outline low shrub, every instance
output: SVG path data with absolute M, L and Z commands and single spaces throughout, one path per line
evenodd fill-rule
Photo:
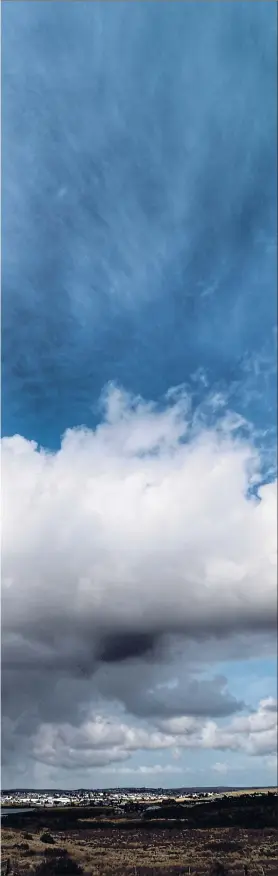
M 211 867 L 209 876 L 228 876 L 228 874 L 224 864 L 218 861 L 214 862 Z
M 55 841 L 51 834 L 49 832 L 45 832 L 41 835 L 40 839 L 42 842 L 50 844 L 55 844 Z
M 44 857 L 51 858 L 59 857 L 59 858 L 63 857 L 67 857 L 69 854 L 67 850 L 67 849 L 56 847 L 54 848 L 49 848 L 45 849 L 43 853 Z
M 59 857 L 51 861 L 46 860 L 41 863 L 36 870 L 34 876 L 83 876 L 84 872 L 80 865 L 78 865 L 76 861 L 70 857 Z

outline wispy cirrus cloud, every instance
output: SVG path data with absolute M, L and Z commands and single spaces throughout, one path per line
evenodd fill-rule
M 269 376 L 275 357 L 271 333 L 276 322 L 275 279 L 276 206 L 275 202 L 276 148 L 276 31 L 275 6 L 263 3 L 204 7 L 192 4 L 119 6 L 19 2 L 3 4 L 3 140 L 2 293 L 3 424 L 5 435 L 18 432 L 55 448 L 67 426 L 94 423 L 92 406 L 106 381 L 117 379 L 134 392 L 157 399 L 171 386 L 191 377 L 200 366 L 207 371 L 210 384 L 223 382 L 243 405 L 260 426 L 271 428 L 275 403 L 275 378 Z M 246 362 L 260 361 L 263 351 L 271 360 L 267 387 L 263 374 L 246 375 Z M 259 408 L 253 392 L 260 393 Z

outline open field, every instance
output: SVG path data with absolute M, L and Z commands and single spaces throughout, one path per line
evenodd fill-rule
M 54 876 L 65 873 L 72 876 L 79 871 L 73 867 L 79 865 L 81 873 L 90 876 L 184 876 L 189 873 L 193 876 L 209 876 L 215 863 L 223 864 L 225 876 L 243 876 L 245 864 L 248 868 L 248 876 L 278 876 L 278 834 L 276 814 L 277 798 L 267 796 L 252 800 L 254 826 L 250 827 L 250 803 L 242 800 L 225 801 L 224 810 L 219 802 L 188 808 L 188 819 L 179 821 L 170 819 L 149 820 L 130 818 L 111 819 L 107 812 L 102 817 L 87 809 L 62 812 L 48 810 L 32 813 L 23 813 L 4 820 L 2 831 L 2 875 L 6 875 L 6 866 L 9 859 L 9 876 L 27 876 L 41 872 L 42 876 Z M 54 861 L 60 858 L 60 869 L 54 869 Z M 265 826 L 262 825 L 262 812 L 265 812 Z M 220 827 L 216 822 L 220 820 L 224 823 Z

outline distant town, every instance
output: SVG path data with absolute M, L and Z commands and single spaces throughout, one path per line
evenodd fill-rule
M 53 791 L 45 790 L 41 791 L 29 790 L 17 790 L 3 791 L 1 794 L 1 807 L 20 806 L 42 807 L 67 806 L 79 805 L 81 806 L 103 804 L 109 805 L 109 804 L 122 806 L 128 803 L 157 803 L 169 797 L 181 801 L 188 797 L 195 798 L 213 797 L 216 791 L 201 791 L 195 790 L 191 792 L 187 789 L 180 789 L 178 792 L 173 790 L 137 788 L 132 789 L 129 788 L 125 789 L 91 790 Z
M 55 791 L 47 789 L 41 791 L 29 789 L 25 790 L 20 789 L 1 791 L 1 808 L 25 807 L 40 808 L 55 807 L 84 806 L 103 805 L 117 807 L 121 810 L 129 804 L 141 804 L 154 806 L 168 799 L 174 800 L 176 803 L 193 800 L 208 800 L 238 792 L 244 793 L 243 789 L 223 787 L 215 788 L 183 788 L 179 789 L 125 788 L 115 788 L 103 790 L 96 790 L 82 789 L 66 791 L 61 789 Z M 246 793 L 262 795 L 269 791 L 276 793 L 274 788 L 257 789 L 246 789 Z

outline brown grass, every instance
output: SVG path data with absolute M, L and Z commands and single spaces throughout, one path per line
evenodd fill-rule
M 200 830 L 158 830 L 154 827 L 147 833 L 143 830 L 122 831 L 119 824 L 118 830 L 104 829 L 100 831 L 93 828 L 83 829 L 81 834 L 76 830 L 66 832 L 53 833 L 57 848 L 64 849 L 83 867 L 86 874 L 93 876 L 157 876 L 179 876 L 191 872 L 191 876 L 207 876 L 213 861 L 218 860 L 225 864 L 229 876 L 242 876 L 244 863 L 248 865 L 250 876 L 278 876 L 278 830 L 241 830 L 237 828 Z M 41 831 L 27 841 L 22 830 L 2 828 L 2 863 L 10 858 L 12 867 L 31 876 L 39 862 L 45 857 L 47 847 L 40 839 Z M 18 848 L 19 844 L 28 842 L 29 849 Z

